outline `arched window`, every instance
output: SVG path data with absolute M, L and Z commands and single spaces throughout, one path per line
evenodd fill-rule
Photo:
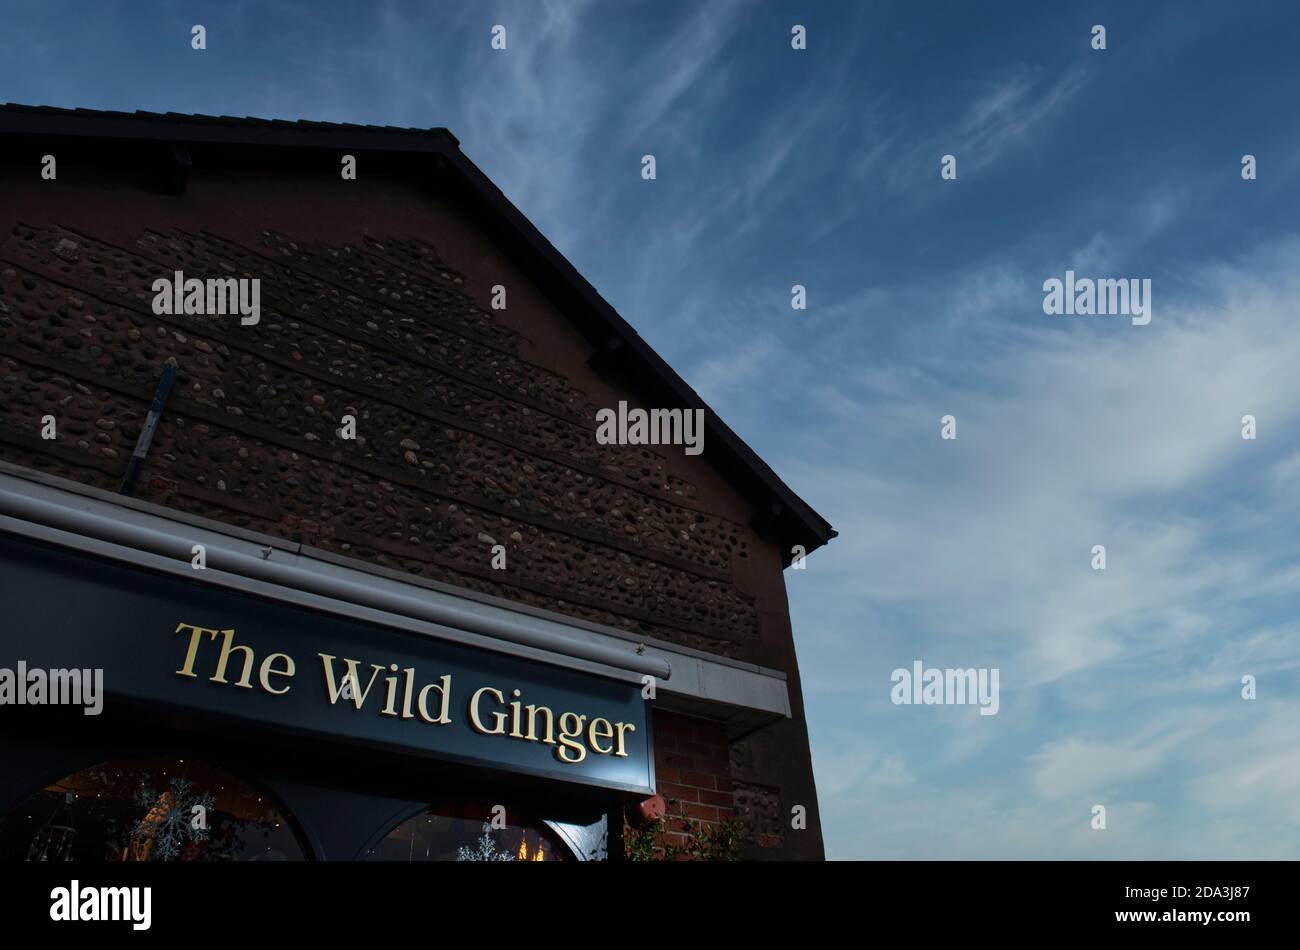
M 486 805 L 462 805 L 435 806 L 398 824 L 366 853 L 363 860 L 396 861 L 517 861 L 548 862 L 573 859 L 569 850 L 544 824 L 527 822 L 515 813 L 506 812 L 504 827 L 493 827 L 493 811 Z
M 0 820 L 0 861 L 164 861 L 303 860 L 307 853 L 287 819 L 263 792 L 221 769 L 194 759 L 122 759 L 88 768 L 51 783 Z

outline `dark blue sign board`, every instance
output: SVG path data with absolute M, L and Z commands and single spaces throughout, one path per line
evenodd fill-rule
M 206 583 L 197 569 L 192 581 L 0 535 L 0 669 L 102 669 L 107 704 L 115 697 L 226 716 L 319 737 L 361 742 L 444 759 L 648 795 L 655 788 L 647 708 L 638 685 L 237 593 Z

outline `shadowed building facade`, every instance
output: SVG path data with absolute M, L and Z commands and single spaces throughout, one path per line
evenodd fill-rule
M 0 787 L 0 812 L 43 793 L 69 804 L 97 782 L 138 784 L 140 757 L 206 762 L 178 791 L 155 777 L 148 821 L 137 816 L 114 854 L 184 853 L 194 842 L 165 845 L 166 813 L 203 784 L 268 790 L 275 818 L 244 801 L 215 806 L 244 828 L 292 827 L 296 840 L 267 849 L 278 856 L 393 857 L 418 841 L 433 854 L 419 823 L 474 836 L 455 845 L 478 857 L 502 843 L 512 855 L 622 856 L 624 816 L 656 791 L 672 804 L 663 844 L 683 846 L 695 831 L 739 820 L 743 858 L 821 859 L 824 853 L 783 570 L 835 536 L 831 526 L 778 479 L 469 161 L 450 132 L 0 106 L 0 535 L 33 598 L 27 632 L 0 644 L 0 667 L 46 652 L 49 667 L 106 666 L 103 718 L 28 710 L 0 738 L 6 759 L 19 765 Z M 619 406 L 703 411 L 703 453 L 676 445 L 604 444 L 596 438 L 598 411 Z M 156 304 L 159 279 L 258 281 L 257 321 Z M 16 829 L 0 848 L 70 849 L 87 835 L 54 814 L 41 827 Z M 76 611 L 102 598 L 107 629 L 144 659 L 128 669 L 78 628 L 95 620 Z M 491 805 L 501 800 L 518 835 L 492 837 Z M 60 604 L 61 576 L 87 586 L 74 604 Z M 107 760 L 117 772 L 95 778 L 86 771 Z M 585 751 L 555 754 L 566 734 Z

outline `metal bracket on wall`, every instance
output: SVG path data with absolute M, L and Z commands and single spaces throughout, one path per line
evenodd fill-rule
M 148 412 L 144 425 L 139 436 L 122 483 L 119 489 L 119 494 L 132 495 L 134 491 L 157 426 L 176 376 L 178 368 L 175 358 L 168 357 Z

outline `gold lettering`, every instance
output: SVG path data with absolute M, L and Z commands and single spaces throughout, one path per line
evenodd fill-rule
M 287 685 L 279 689 L 274 688 L 270 685 L 269 678 L 273 675 L 291 677 L 295 675 L 296 669 L 294 660 L 286 654 L 280 653 L 268 655 L 260 666 L 259 683 L 264 690 L 275 695 L 281 695 L 287 692 L 291 687 Z M 285 669 L 273 669 L 273 663 L 278 659 L 282 659 L 285 663 Z
M 601 747 L 597 739 L 609 739 L 614 735 L 613 728 L 607 719 L 598 717 L 591 720 L 587 733 L 588 743 L 594 751 L 600 754 L 609 754 L 613 751 L 612 747 Z
M 579 763 L 585 759 L 587 751 L 583 743 L 573 741 L 583 735 L 583 723 L 588 717 L 567 711 L 559 717 L 559 746 L 556 750 L 557 757 L 566 763 L 575 764 Z
M 234 651 L 243 651 L 244 657 L 244 663 L 242 675 L 235 685 L 244 688 L 252 688 L 250 681 L 254 659 L 253 651 L 247 645 L 233 645 L 234 629 L 219 631 L 224 638 L 219 656 L 215 675 L 209 679 L 213 682 L 226 684 L 225 674 L 230 656 Z
M 403 708 L 401 716 L 404 719 L 411 719 L 415 717 L 412 711 L 412 705 L 415 668 L 405 668 L 403 671 L 405 675 L 405 684 L 403 692 Z
M 447 673 L 440 678 L 441 685 L 430 683 L 420 690 L 417 700 L 417 710 L 420 716 L 425 722 L 433 724 L 447 724 L 451 722 L 448 714 L 450 699 L 451 675 Z M 439 692 L 441 696 L 441 702 L 439 714 L 436 718 L 430 716 L 427 706 L 428 694 L 431 690 Z
M 511 716 L 512 727 L 509 735 L 513 738 L 523 739 L 525 735 L 520 731 L 521 719 L 521 704 L 518 700 L 521 694 L 520 690 L 516 689 L 511 692 L 514 699 L 509 705 L 512 711 Z
M 617 734 L 617 748 L 614 754 L 620 757 L 627 757 L 628 753 L 624 749 L 625 733 L 637 731 L 634 724 L 620 722 L 616 724 Z
M 344 658 L 344 663 L 348 671 L 342 682 L 351 684 L 351 698 L 357 710 L 361 709 L 365 699 L 379 672 L 383 670 L 383 666 L 372 664 L 372 675 L 364 691 L 359 686 L 358 661 Z M 332 665 L 335 656 L 319 653 L 322 659 L 326 681 L 328 697 L 331 704 L 336 704 L 343 689 L 342 685 L 336 685 Z
M 500 689 L 484 686 L 474 691 L 467 706 L 471 727 L 480 735 L 509 737 L 553 746 L 556 759 L 573 766 L 586 760 L 588 753 L 628 758 L 628 734 L 636 732 L 636 725 L 567 711 L 558 714 L 546 705 L 523 704 L 521 689 L 509 690 L 510 700 Z M 386 694 L 380 715 L 405 719 L 418 718 L 429 724 L 450 724 L 452 675 L 446 674 L 416 691 L 416 668 L 370 663 L 371 674 L 364 688 L 360 687 L 359 661 L 320 653 L 329 703 L 336 706 L 341 698 L 351 700 L 356 710 L 361 711 L 378 677 L 385 672 Z M 199 647 L 204 634 L 214 641 L 222 637 L 211 682 L 226 684 L 231 656 L 241 653 L 244 667 L 234 685 L 250 689 L 256 659 L 253 647 L 235 642 L 236 629 L 214 629 L 179 622 L 173 634 L 189 633 L 184 659 L 176 675 L 195 679 Z M 296 675 L 296 661 L 287 653 L 271 653 L 257 666 L 257 684 L 270 695 L 285 695 L 293 686 L 287 681 Z M 334 660 L 341 658 L 346 674 L 337 680 Z M 496 708 L 483 709 L 483 698 L 490 697 Z M 438 695 L 437 709 L 431 710 L 431 693 Z
M 381 711 L 382 715 L 394 717 L 398 715 L 396 708 L 396 689 L 398 681 L 397 677 L 390 676 L 386 677 L 387 685 L 387 700 L 384 707 Z M 396 664 L 391 664 L 389 668 L 390 672 L 396 673 L 399 669 Z
M 484 726 L 479 716 L 478 705 L 480 696 L 485 693 L 493 694 L 498 704 L 505 702 L 502 692 L 489 687 L 482 687 L 474 692 L 471 698 L 469 706 L 469 712 L 472 725 L 478 732 L 488 735 L 500 735 L 505 733 L 505 713 L 497 712 L 492 714 L 496 719 L 496 729 L 489 729 Z
M 214 640 L 218 633 L 215 629 L 202 628 L 192 624 L 180 623 L 173 633 L 179 633 L 183 630 L 188 629 L 192 631 L 182 669 L 176 671 L 177 675 L 194 678 L 196 675 L 193 671 L 200 635 L 207 633 Z
M 554 732 L 554 714 L 550 708 L 543 706 L 537 707 L 530 704 L 526 708 L 528 715 L 528 731 L 525 737 L 531 741 L 538 741 L 536 730 L 536 718 L 538 713 L 544 713 L 546 729 L 545 736 L 541 741 L 547 744 L 555 745 Z

